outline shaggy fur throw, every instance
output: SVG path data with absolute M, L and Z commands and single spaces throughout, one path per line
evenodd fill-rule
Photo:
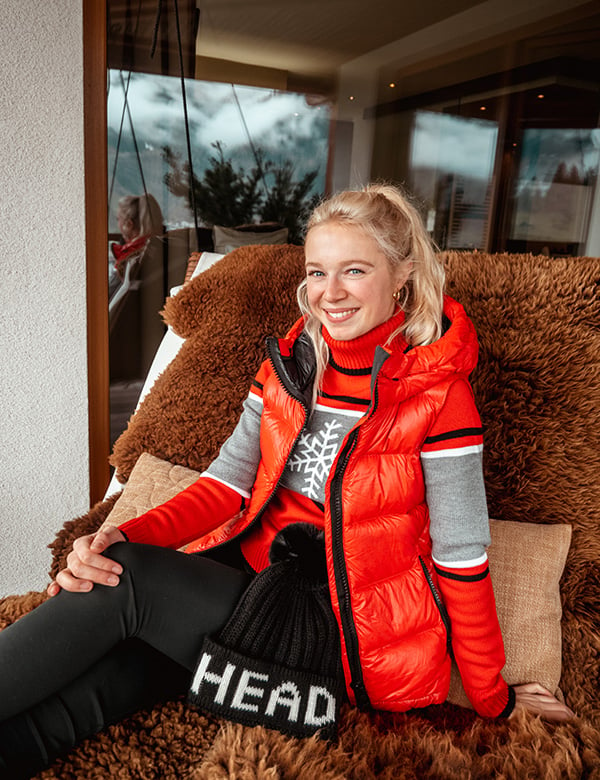
M 490 514 L 498 519 L 539 523 L 570 523 L 574 533 L 561 588 L 563 603 L 563 671 L 560 688 L 579 717 L 570 724 L 554 725 L 525 714 L 505 722 L 487 721 L 450 704 L 405 714 L 361 713 L 348 707 L 343 714 L 339 742 L 333 745 L 314 740 L 289 739 L 277 733 L 214 722 L 174 701 L 140 713 L 85 743 L 41 778 L 121 777 L 259 780 L 332 778 L 572 778 L 600 776 L 600 574 L 600 258 L 551 259 L 526 255 L 487 255 L 483 253 L 445 253 L 449 294 L 466 306 L 480 337 L 480 360 L 472 381 L 484 425 L 486 450 L 484 463 Z M 239 248 L 193 281 L 165 307 L 165 319 L 187 342 L 158 380 L 114 448 L 112 463 L 125 481 L 142 451 L 194 469 L 204 469 L 236 422 L 251 379 L 264 355 L 263 340 L 268 333 L 282 334 L 297 317 L 295 287 L 302 274 L 303 254 L 299 247 L 264 247 Z M 100 525 L 115 501 L 99 503 L 88 515 L 66 524 L 53 543 L 53 573 L 61 566 L 73 538 Z M 0 628 L 42 601 L 43 594 L 29 594 L 0 602 Z

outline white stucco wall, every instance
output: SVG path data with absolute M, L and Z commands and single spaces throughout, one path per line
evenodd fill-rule
M 63 522 L 87 510 L 89 493 L 87 400 L 83 132 L 82 13 L 81 0 L 41 3 L 30 0 L 8 0 L 3 6 L 0 28 L 0 177 L 0 362 L 0 596 L 45 588 L 51 556 L 47 546 Z

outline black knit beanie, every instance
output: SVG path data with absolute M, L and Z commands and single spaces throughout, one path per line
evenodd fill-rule
M 216 640 L 205 639 L 189 695 L 192 704 L 220 716 L 249 725 L 263 725 L 293 736 L 310 736 L 316 733 L 325 738 L 335 737 L 339 707 L 344 695 L 338 626 L 330 604 L 323 533 L 310 524 L 297 523 L 288 526 L 275 537 L 269 553 L 271 565 L 256 576 L 241 598 L 232 615 Z

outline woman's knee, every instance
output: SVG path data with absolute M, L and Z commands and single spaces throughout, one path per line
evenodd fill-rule
M 144 583 L 151 583 L 159 573 L 167 577 L 181 566 L 181 562 L 186 560 L 188 556 L 170 549 L 152 545 L 124 542 L 117 542 L 105 550 L 103 554 L 123 566 L 123 572 L 131 581 L 136 583 L 140 586 L 144 586 Z M 156 574 L 150 575 L 150 571 Z
M 104 551 L 103 555 L 121 564 L 125 570 L 136 566 L 143 558 L 143 546 L 123 541 L 125 542 L 117 542 L 109 547 Z

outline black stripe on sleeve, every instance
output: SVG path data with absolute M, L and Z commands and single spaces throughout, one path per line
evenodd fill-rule
M 264 385 L 256 380 L 257 379 L 253 379 L 251 384 L 255 387 L 262 391 L 264 387 Z
M 425 439 L 425 444 L 432 444 L 441 441 L 470 436 L 483 435 L 483 427 L 474 427 L 472 428 L 466 428 L 458 429 L 434 436 L 430 436 Z
M 447 579 L 466 582 L 471 582 L 480 581 L 486 578 L 489 574 L 489 567 L 480 573 L 477 574 L 467 575 L 458 574 L 454 572 L 450 572 L 440 569 L 434 562 L 434 567 L 438 575 Z
M 500 718 L 505 717 L 509 717 L 513 711 L 516 703 L 516 695 L 514 690 L 512 686 L 508 686 L 508 700 L 507 704 L 503 710 L 498 716 Z

